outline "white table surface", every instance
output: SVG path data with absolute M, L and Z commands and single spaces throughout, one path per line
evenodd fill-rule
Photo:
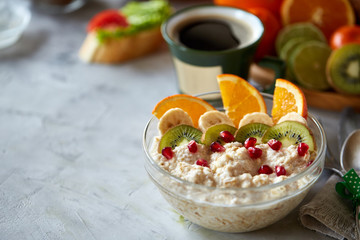
M 165 45 L 155 54 L 120 65 L 86 64 L 78 60 L 77 53 L 85 36 L 85 28 L 88 21 L 98 11 L 108 8 L 119 8 L 125 3 L 120 0 L 90 1 L 83 9 L 67 15 L 52 15 L 34 12 L 29 26 L 20 40 L 13 46 L 0 51 L 0 239 L 12 240 L 25 239 L 221 239 L 331 239 L 304 228 L 298 220 L 298 207 L 284 219 L 265 229 L 249 233 L 229 234 L 211 231 L 181 220 L 179 216 L 162 197 L 148 177 L 144 169 L 144 154 L 142 148 L 142 135 L 145 124 L 151 116 L 151 110 L 158 101 L 167 96 L 177 93 L 176 78 L 171 57 Z M 336 137 L 339 118 L 339 113 L 310 108 L 311 112 L 323 121 L 331 148 L 337 153 Z M 330 174 L 324 173 L 318 183 L 305 200 L 309 201 Z M 178 1 L 170 2 L 178 9 L 201 1 Z

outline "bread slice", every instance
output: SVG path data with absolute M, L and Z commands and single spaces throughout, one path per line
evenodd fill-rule
M 133 59 L 143 56 L 157 50 L 164 41 L 161 34 L 160 27 L 156 27 L 151 29 L 142 31 L 133 35 L 117 38 L 109 38 L 101 42 L 98 40 L 96 31 L 89 32 L 83 44 L 80 49 L 79 54 L 80 59 L 86 62 L 90 62 L 112 64 L 124 62 Z

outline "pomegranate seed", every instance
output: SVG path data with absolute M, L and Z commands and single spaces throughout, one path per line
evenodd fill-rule
M 301 143 L 299 144 L 297 149 L 298 153 L 299 156 L 303 156 L 308 152 L 309 146 L 305 143 Z
M 169 160 L 174 157 L 172 156 L 174 155 L 171 147 L 166 147 L 162 149 L 162 155 Z
M 307 167 L 308 167 L 313 163 L 313 159 L 312 161 L 309 161 L 306 166 Z
M 202 159 L 198 159 L 196 162 L 197 165 L 205 167 L 209 167 L 209 165 L 207 161 L 208 160 Z
M 220 136 L 223 141 L 227 143 L 232 142 L 236 139 L 234 137 L 229 131 L 222 131 L 221 133 L 220 131 Z
M 191 140 L 188 144 L 188 148 L 191 153 L 196 153 L 198 149 L 197 144 L 195 140 Z
M 254 147 L 257 141 L 257 139 L 253 137 L 249 137 L 249 138 L 245 140 L 244 145 L 247 150 L 249 147 Z
M 275 171 L 277 176 L 286 175 L 286 171 L 284 167 L 282 166 L 275 166 Z
M 248 152 L 251 158 L 254 159 L 261 157 L 262 153 L 262 150 L 260 148 L 254 147 L 249 147 L 248 150 Z
M 273 173 L 273 171 L 270 166 L 266 165 L 263 165 L 259 168 L 258 173 L 261 174 L 269 174 Z
M 269 140 L 267 144 L 269 145 L 269 147 L 276 151 L 280 150 L 280 149 L 282 146 L 282 142 L 279 141 L 274 139 L 270 139 L 272 140 Z
M 213 142 L 210 146 L 211 151 L 214 152 L 221 152 L 225 151 L 225 149 L 221 144 L 217 142 Z

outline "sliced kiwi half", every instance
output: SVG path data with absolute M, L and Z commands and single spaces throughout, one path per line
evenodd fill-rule
M 260 123 L 250 123 L 248 124 L 247 124 L 238 129 L 235 136 L 235 140 L 239 142 L 244 143 L 246 139 L 250 138 L 248 137 L 253 137 L 257 139 L 257 144 L 261 143 L 261 140 L 264 134 L 270 127 L 268 125 Z
M 228 131 L 232 134 L 234 135 L 237 129 L 234 127 L 227 124 L 217 124 L 208 128 L 204 134 L 203 132 L 202 139 L 202 143 L 206 145 L 212 145 L 210 144 L 216 141 L 221 143 L 222 144 L 224 143 L 220 137 L 220 132 L 224 131 Z
M 330 84 L 333 88 L 339 92 L 347 94 L 360 94 L 360 44 L 347 44 L 342 47 L 333 51 L 328 59 L 326 68 L 327 78 Z
M 312 134 L 308 128 L 305 125 L 295 121 L 284 121 L 284 122 L 277 124 L 266 131 L 261 141 L 265 143 L 272 139 L 275 139 L 282 142 L 282 146 L 287 147 L 301 143 L 306 143 L 309 147 L 309 151 L 314 151 L 315 145 Z
M 161 137 L 158 149 L 160 153 L 162 149 L 166 147 L 170 147 L 173 149 L 178 146 L 184 145 L 188 144 L 191 140 L 195 140 L 198 143 L 202 142 L 201 141 L 202 132 L 198 129 L 194 127 L 187 125 L 179 125 L 174 127 L 169 130 Z

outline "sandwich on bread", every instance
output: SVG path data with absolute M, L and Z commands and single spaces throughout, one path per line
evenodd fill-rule
M 161 23 L 171 15 L 171 8 L 166 0 L 152 0 L 144 2 L 129 2 L 124 7 L 119 10 L 115 9 L 111 9 L 100 12 L 91 19 L 87 27 L 87 35 L 79 52 L 79 58 L 86 62 L 107 63 L 119 63 L 139 57 L 155 51 L 162 44 L 163 40 L 160 30 Z

